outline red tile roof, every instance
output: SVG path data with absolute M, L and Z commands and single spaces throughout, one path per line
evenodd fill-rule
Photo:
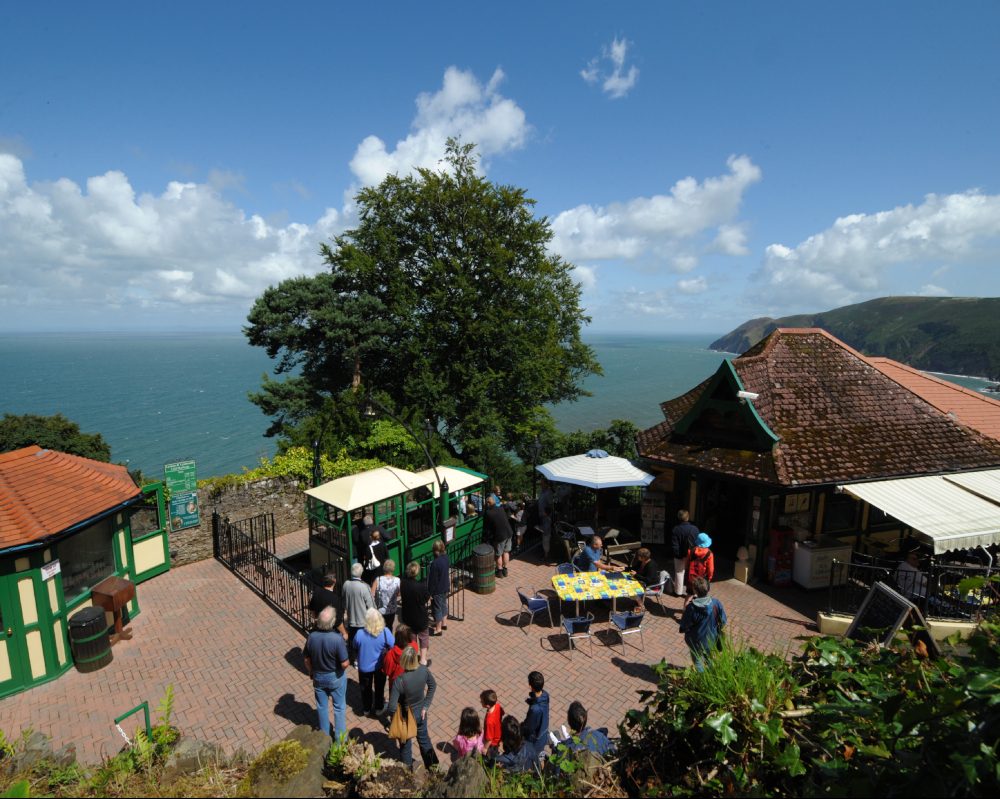
M 0 549 L 26 544 L 56 534 L 140 495 L 140 491 L 124 467 L 77 456 L 31 446 L 0 455 Z
M 987 436 L 1000 440 L 1000 401 L 981 393 L 938 378 L 909 366 L 884 357 L 867 357 L 868 362 L 899 384 L 921 397 L 943 412 L 953 414 L 957 420 Z
M 731 363 L 744 389 L 760 395 L 751 403 L 762 421 L 780 438 L 775 446 L 744 450 L 721 446 L 694 426 L 683 436 L 673 428 L 694 407 L 713 378 L 705 381 L 684 394 L 660 404 L 666 421 L 643 432 L 638 437 L 640 455 L 655 463 L 684 466 L 783 487 L 976 469 L 1000 466 L 1000 442 L 961 424 L 872 365 L 865 357 L 820 328 L 780 328 Z

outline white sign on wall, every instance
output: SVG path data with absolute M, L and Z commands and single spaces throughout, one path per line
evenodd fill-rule
M 60 559 L 56 559 L 41 567 L 41 574 L 43 581 L 45 581 L 50 579 L 61 572 Z

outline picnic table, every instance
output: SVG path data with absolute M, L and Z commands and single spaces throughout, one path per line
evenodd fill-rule
M 610 599 L 612 603 L 612 611 L 616 612 L 616 599 L 621 598 L 637 598 L 644 595 L 643 585 L 627 575 L 614 572 L 593 571 L 570 575 L 556 575 L 552 577 L 552 585 L 561 601 L 575 601 L 578 616 L 580 601 Z

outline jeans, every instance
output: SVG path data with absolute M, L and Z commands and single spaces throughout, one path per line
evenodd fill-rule
M 333 699 L 334 715 L 334 737 L 339 740 L 342 736 L 346 736 L 346 702 L 347 674 L 345 670 L 339 676 L 335 673 L 323 672 L 313 674 L 313 684 L 315 693 L 319 727 L 320 731 L 326 734 L 330 733 L 329 708 L 329 700 Z
M 427 724 L 422 707 L 411 710 L 415 715 L 417 730 L 416 738 L 421 752 L 432 750 L 433 746 L 427 730 Z M 412 767 L 413 763 L 412 748 L 412 738 L 404 742 L 400 742 L 400 753 L 402 761 L 407 767 Z

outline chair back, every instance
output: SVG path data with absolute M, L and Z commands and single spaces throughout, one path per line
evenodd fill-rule
M 573 564 L 568 562 L 557 565 L 557 574 L 567 576 L 571 576 L 577 573 L 577 567 Z
M 517 588 L 516 590 L 523 605 L 530 605 L 533 597 L 527 592 L 527 589 Z
M 637 613 L 629 612 L 621 612 L 612 614 L 612 621 L 615 626 L 622 630 L 627 630 L 636 629 L 641 626 L 642 621 L 644 614 L 641 612 Z
M 570 628 L 571 634 L 580 634 L 589 632 L 590 627 L 593 620 L 594 619 L 588 616 L 586 617 L 572 617 L 566 619 Z

